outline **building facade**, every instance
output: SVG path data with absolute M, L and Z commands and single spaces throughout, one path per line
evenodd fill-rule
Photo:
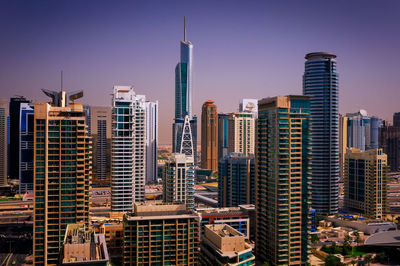
M 307 236 L 310 228 L 310 193 L 309 189 L 311 173 L 311 162 L 310 153 L 311 149 L 310 124 L 310 101 L 308 96 L 287 96 L 283 97 L 266 98 L 259 101 L 259 108 L 257 128 L 257 141 L 256 164 L 257 181 L 256 204 L 256 222 L 257 226 L 256 245 L 256 252 L 257 258 L 261 263 L 266 261 L 273 265 L 299 265 L 308 263 L 310 241 Z
M 218 171 L 218 118 L 217 107 L 213 101 L 209 100 L 204 103 L 202 107 L 201 136 L 201 168 L 206 169 L 210 169 L 213 171 Z
M 173 153 L 170 158 L 166 162 L 164 167 L 163 184 L 163 198 L 164 202 L 169 203 L 182 203 L 186 205 L 188 209 L 194 209 L 194 175 L 195 175 L 193 158 L 184 154 L 179 154 Z
M 231 153 L 219 161 L 219 172 L 218 185 L 218 201 L 220 207 L 235 207 L 244 204 L 255 204 L 256 181 L 255 166 L 255 161 L 253 155 L 246 156 L 240 153 Z
M 158 155 L 158 105 L 159 107 L 158 101 L 154 102 L 145 102 L 146 110 L 146 183 L 153 183 L 157 181 L 158 171 L 157 163 Z
M 253 248 L 246 242 L 243 234 L 226 224 L 215 224 L 213 225 L 206 225 L 204 236 L 202 237 L 201 248 L 200 265 L 240 265 L 244 266 L 255 265 L 255 257 L 252 252 Z
M 124 217 L 124 231 L 123 256 L 125 265 L 198 265 L 199 247 L 200 236 L 199 229 L 199 225 L 200 219 L 199 215 L 191 211 L 187 210 L 185 205 L 176 205 L 153 203 L 135 203 L 133 214 L 126 214 Z
M 7 145 L 8 147 L 7 140 L 7 136 L 8 132 L 7 121 L 9 109 L 9 104 L 7 99 L 0 99 L 0 188 L 1 186 L 5 186 L 8 184 L 7 181 L 7 168 L 8 164 L 7 155 Z
M 344 205 L 347 210 L 358 212 L 370 218 L 377 219 L 383 219 L 387 213 L 387 156 L 384 154 L 382 149 L 371 149 L 367 151 L 363 151 L 353 148 L 349 148 L 346 154 L 344 188 Z
M 21 104 L 25 103 L 27 104 L 31 102 L 26 99 L 27 98 L 21 97 L 10 98 L 9 108 L 10 126 L 10 139 L 9 162 L 9 179 L 20 180 L 20 138 L 21 132 L 20 134 L 21 114 Z
M 387 159 L 390 171 L 394 172 L 398 172 L 400 169 L 400 127 L 390 126 L 384 126 L 380 128 L 379 139 L 379 147 L 382 148 L 384 153 L 387 154 Z
M 227 155 L 228 155 L 229 145 L 229 114 L 220 113 L 219 115 L 218 113 L 218 161 Z
M 228 152 L 230 153 L 234 152 L 235 153 L 242 153 L 246 155 L 254 154 L 255 142 L 255 119 L 252 113 L 242 113 L 233 113 L 229 114 L 228 123 L 228 129 L 229 133 L 228 138 Z
M 345 155 L 347 148 L 347 137 L 348 117 L 341 115 L 339 115 L 339 170 L 340 168 L 339 176 L 342 180 L 343 179 L 344 173 L 344 169 Z
M 111 119 L 111 108 L 107 107 L 91 106 L 90 109 L 90 117 L 91 131 L 90 133 L 92 137 L 93 145 L 93 172 L 92 183 L 95 185 L 104 185 L 109 186 L 111 182 L 111 130 L 112 126 Z
M 339 101 L 338 94 L 339 90 L 338 79 L 338 74 L 336 70 L 336 55 L 320 52 L 316 53 L 310 53 L 305 56 L 305 72 L 303 78 L 303 94 L 311 97 L 310 102 L 310 112 L 312 123 L 311 129 L 312 139 L 312 153 L 311 157 L 312 163 L 312 203 L 313 207 L 317 212 L 326 214 L 337 213 L 338 209 L 339 175 L 339 150 L 338 109 Z
M 92 167 L 92 150 L 90 137 L 88 137 L 83 108 L 81 104 L 68 104 L 69 100 L 82 97 L 83 91 L 73 94 L 44 90 L 53 100 L 52 104 L 36 102 L 34 108 L 34 188 L 34 224 L 33 249 L 34 265 L 58 265 L 60 250 L 62 246 L 67 225 L 73 223 L 82 223 L 89 225 L 89 191 Z
M 113 90 L 112 107 L 112 138 L 111 161 L 111 188 L 112 192 L 111 207 L 113 211 L 131 211 L 133 206 L 133 202 L 145 200 L 146 155 L 145 134 L 146 136 L 145 128 L 145 95 L 136 95 L 131 86 L 114 86 Z

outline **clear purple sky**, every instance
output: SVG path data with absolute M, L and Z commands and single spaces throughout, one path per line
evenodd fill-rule
M 46 100 L 39 88 L 58 89 L 60 82 L 60 70 L 64 70 L 64 86 L 67 90 L 84 89 L 85 95 L 81 102 L 93 105 L 110 105 L 112 85 L 134 85 L 138 94 L 145 94 L 149 100 L 160 100 L 160 143 L 171 143 L 171 125 L 174 114 L 174 68 L 179 59 L 179 42 L 183 37 L 183 15 L 187 16 L 188 30 L 188 39 L 194 43 L 194 90 L 193 95 L 194 113 L 200 116 L 201 104 L 208 99 L 214 100 L 221 112 L 236 111 L 240 98 L 261 98 L 271 96 L 302 93 L 302 76 L 304 68 L 304 55 L 309 52 L 326 51 L 337 54 L 340 83 L 340 112 L 354 112 L 361 108 L 365 109 L 371 114 L 390 120 L 393 112 L 400 111 L 400 0 L 372 1 L 243 1 L 103 1 L 97 0 L 31 1 L 8 0 L 0 2 L 0 98 L 6 98 L 16 95 L 23 95 L 33 100 Z

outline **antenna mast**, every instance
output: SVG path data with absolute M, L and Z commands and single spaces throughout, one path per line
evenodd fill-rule
M 61 69 L 61 92 L 63 89 L 63 72 Z
M 186 43 L 186 18 L 184 15 L 184 40 Z

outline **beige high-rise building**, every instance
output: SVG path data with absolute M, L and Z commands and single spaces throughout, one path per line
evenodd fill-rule
M 261 99 L 258 103 L 257 142 L 256 165 L 256 246 L 257 260 L 263 263 L 267 261 L 270 265 L 302 265 L 309 264 L 310 244 L 308 233 L 311 225 L 310 220 L 310 185 L 311 165 L 310 154 L 311 150 L 310 141 L 310 101 L 308 96 L 292 96 L 286 96 Z
M 204 103 L 202 107 L 201 138 L 201 167 L 204 169 L 210 169 L 213 171 L 218 171 L 218 116 L 217 107 L 213 101 L 209 100 Z
M 382 149 L 372 149 L 364 151 L 354 148 L 349 148 L 346 153 L 345 160 L 344 183 L 344 205 L 347 210 L 358 212 L 370 218 L 384 218 L 387 212 L 387 156 Z
M 347 139 L 348 117 L 340 114 L 339 117 L 339 176 L 342 180 L 343 179 L 344 173 L 344 169 L 345 155 L 347 148 Z
M 60 248 L 62 247 L 67 224 L 83 223 L 89 225 L 89 190 L 91 175 L 91 141 L 88 135 L 82 104 L 68 104 L 68 102 L 82 97 L 83 92 L 69 94 L 63 91 L 57 92 L 44 90 L 45 94 L 53 99 L 52 104 L 46 103 L 35 103 L 34 110 L 34 200 L 34 230 L 33 245 L 34 265 L 58 265 Z
M 112 127 L 111 122 L 111 107 L 90 106 L 91 133 L 93 144 L 93 166 L 92 183 L 102 185 L 110 185 L 111 165 L 111 131 Z
M 255 153 L 255 119 L 254 115 L 250 113 L 243 112 L 241 113 L 230 113 L 228 119 L 228 130 L 229 134 L 228 139 L 228 152 L 242 153 L 247 156 Z
M 0 99 L 0 186 L 6 186 L 7 184 L 7 127 L 7 120 L 9 109 L 9 101 L 6 99 Z

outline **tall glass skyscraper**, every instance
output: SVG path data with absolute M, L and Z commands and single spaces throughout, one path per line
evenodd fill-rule
M 310 103 L 312 150 L 312 154 L 311 158 L 312 164 L 312 206 L 317 212 L 327 214 L 338 212 L 338 193 L 339 171 L 339 148 L 338 115 L 338 74 L 336 70 L 336 55 L 323 52 L 316 52 L 305 55 L 305 72 L 303 78 L 303 94 L 311 97 Z
M 192 69 L 193 45 L 190 41 L 186 40 L 186 21 L 184 24 L 184 40 L 180 42 L 180 60 L 175 69 L 175 117 L 173 127 L 173 151 L 176 153 L 183 153 L 194 158 L 196 161 L 197 139 L 197 117 L 192 115 Z M 191 145 L 188 145 L 189 141 Z M 190 126 L 188 127 L 188 122 Z

